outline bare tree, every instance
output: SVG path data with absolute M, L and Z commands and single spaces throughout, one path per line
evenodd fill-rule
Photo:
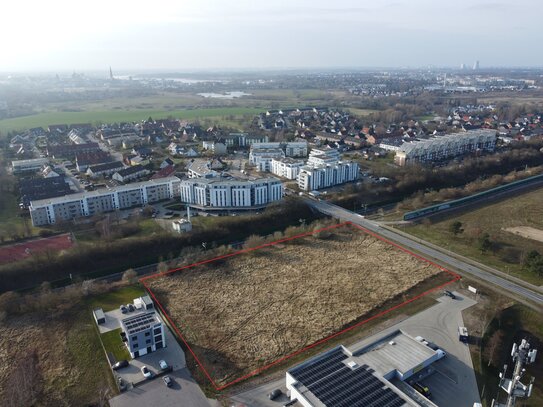
M 138 276 L 135 270 L 131 268 L 129 269 L 128 269 L 123 273 L 122 278 L 123 281 L 128 283 L 131 284 L 135 283 L 137 280 L 137 276 Z

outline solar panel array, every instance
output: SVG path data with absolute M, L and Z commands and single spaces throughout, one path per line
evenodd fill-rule
M 398 407 L 406 405 L 405 401 L 383 383 L 379 378 L 374 375 L 374 371 L 366 364 L 353 369 L 343 363 L 347 357 L 340 348 L 336 348 L 325 356 L 311 363 L 294 368 L 289 372 L 294 378 L 308 389 L 327 407 Z
M 148 313 L 139 315 L 129 318 L 125 319 L 122 321 L 126 328 L 129 334 L 133 334 L 149 327 L 157 322 L 154 312 L 152 313 Z

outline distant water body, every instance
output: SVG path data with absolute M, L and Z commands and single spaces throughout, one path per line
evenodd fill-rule
M 249 96 L 252 94 L 239 91 L 231 91 L 233 92 L 215 93 L 198 93 L 198 95 L 203 97 L 206 98 L 211 98 L 230 99 L 239 98 L 245 96 Z

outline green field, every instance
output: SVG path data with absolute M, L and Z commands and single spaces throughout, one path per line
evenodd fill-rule
M 504 228 L 520 226 L 529 226 L 539 229 L 543 229 L 543 188 L 467 212 L 440 218 L 430 223 L 424 222 L 403 229 L 407 232 L 434 243 L 440 246 L 523 279 L 531 283 L 539 285 L 543 284 L 543 277 L 525 271 L 520 264 L 524 256 L 531 250 L 536 250 L 543 255 L 543 243 L 535 240 L 524 238 L 504 230 Z M 481 238 L 485 233 L 489 234 L 492 245 L 490 249 L 484 253 L 481 252 L 479 242 Z M 463 232 L 455 235 L 449 230 L 450 226 L 453 221 L 458 221 L 462 223 Z
M 46 127 L 51 124 L 98 123 L 105 123 L 126 122 L 143 120 L 151 117 L 155 119 L 171 117 L 182 119 L 192 120 L 210 118 L 219 119 L 222 117 L 232 116 L 253 115 L 260 113 L 262 110 L 258 108 L 240 107 L 224 107 L 220 108 L 206 108 L 174 110 L 146 109 L 126 110 L 117 110 L 103 111 L 99 110 L 68 112 L 51 112 L 41 113 L 34 115 L 0 120 L 0 133 L 4 134 L 10 131 L 16 131 L 36 127 Z

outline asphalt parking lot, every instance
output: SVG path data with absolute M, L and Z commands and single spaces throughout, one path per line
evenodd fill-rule
M 173 385 L 169 388 L 165 385 L 161 377 L 150 380 L 135 388 L 127 391 L 109 400 L 110 407 L 147 407 L 151 406 L 170 407 L 178 407 L 182 406 L 193 407 L 201 407 L 220 406 L 213 400 L 207 400 L 200 388 L 190 375 L 188 369 L 184 368 L 168 373 L 173 380 Z
M 351 351 L 360 348 L 367 342 L 371 342 L 400 328 L 413 337 L 420 336 L 434 343 L 446 352 L 447 356 L 431 365 L 433 372 L 420 381 L 430 388 L 432 395 L 432 401 L 440 407 L 472 407 L 474 402 L 481 402 L 468 346 L 458 340 L 458 327 L 463 326 L 462 311 L 477 302 L 455 292 L 458 299 L 454 300 L 445 296 L 440 297 L 437 304 L 388 328 L 376 334 L 366 338 L 348 347 Z M 286 397 L 271 402 L 267 397 L 270 391 L 277 388 L 286 393 L 285 376 L 281 378 L 231 397 L 232 405 L 236 407 L 272 407 L 282 406 Z

